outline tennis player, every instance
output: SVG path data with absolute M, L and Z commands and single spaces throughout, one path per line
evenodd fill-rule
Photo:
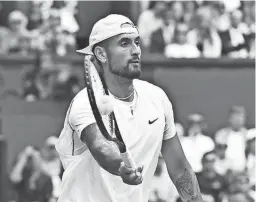
M 113 100 L 114 110 L 118 125 L 127 148 L 138 167 L 134 169 L 125 166 L 115 143 L 110 142 L 105 139 L 98 128 L 90 105 L 86 88 L 80 91 L 72 101 L 67 112 L 63 128 L 56 146 L 65 170 L 63 175 L 61 195 L 58 201 L 63 202 L 148 202 L 150 184 L 156 168 L 159 156 L 161 152 L 166 163 L 169 175 L 176 187 L 183 201 L 190 202 L 202 202 L 201 196 L 197 180 L 184 154 L 175 129 L 172 105 L 164 91 L 158 87 L 147 82 L 138 79 L 141 74 L 141 58 L 140 39 L 138 31 L 130 19 L 121 15 L 110 15 L 96 22 L 92 30 L 89 41 L 89 46 L 77 52 L 94 55 L 94 65 L 103 71 L 105 81 L 110 92 L 110 96 Z

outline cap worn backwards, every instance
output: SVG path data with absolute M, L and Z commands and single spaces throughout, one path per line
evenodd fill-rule
M 135 33 L 139 34 L 137 29 L 136 27 L 130 19 L 122 15 L 115 14 L 111 14 L 95 23 L 95 24 L 92 29 L 89 39 L 89 47 L 88 45 L 85 49 L 77 50 L 77 52 L 86 54 L 93 55 L 92 51 L 92 47 L 96 44 L 107 39 L 120 34 L 131 33 Z

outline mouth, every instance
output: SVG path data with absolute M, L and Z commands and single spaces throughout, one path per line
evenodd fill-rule
M 140 62 L 140 60 L 131 60 L 130 63 L 137 64 L 141 63 Z

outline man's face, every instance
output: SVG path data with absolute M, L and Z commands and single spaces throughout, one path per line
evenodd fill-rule
M 245 114 L 241 113 L 234 113 L 230 115 L 229 120 L 230 123 L 233 128 L 238 129 L 244 126 L 245 122 Z
M 215 150 L 216 151 L 216 155 L 221 159 L 224 159 L 226 155 L 226 153 L 227 145 L 218 145 Z
M 208 160 L 204 162 L 203 165 L 204 169 L 207 170 L 214 170 L 214 166 L 215 162 L 214 160 Z
M 168 10 L 164 12 L 163 17 L 164 24 L 167 26 L 171 23 L 173 18 L 172 17 L 172 11 L 170 10 Z
M 166 2 L 164 1 L 158 1 L 157 3 L 156 1 L 155 8 L 156 9 L 154 9 L 157 15 L 158 14 L 162 14 L 166 9 Z
M 23 27 L 22 22 L 21 20 L 14 20 L 10 22 L 9 21 L 9 26 L 11 30 L 15 32 L 19 32 Z
M 242 13 L 239 11 L 233 11 L 235 12 L 231 13 L 230 19 L 231 23 L 234 28 L 237 28 L 240 23 L 241 23 L 242 19 Z
M 215 158 L 214 154 L 209 154 L 211 155 L 208 155 L 206 159 L 204 159 L 202 163 L 203 169 L 203 170 L 208 171 L 214 171 L 215 159 Z
M 135 33 L 130 33 L 132 34 L 122 34 L 112 38 L 109 41 L 107 49 L 106 47 L 107 58 L 107 62 L 109 67 L 109 71 L 114 74 L 125 78 L 132 79 L 139 78 L 141 74 L 141 55 L 140 40 L 139 35 Z
M 179 20 L 182 18 L 183 14 L 183 6 L 182 2 L 175 2 L 174 4 L 173 2 L 172 9 L 171 8 L 173 15 L 174 19 Z

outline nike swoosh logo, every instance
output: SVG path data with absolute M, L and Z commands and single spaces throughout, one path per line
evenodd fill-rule
M 155 119 L 151 121 L 150 119 L 148 123 L 151 124 L 153 124 L 156 120 L 157 122 L 158 118 Z

